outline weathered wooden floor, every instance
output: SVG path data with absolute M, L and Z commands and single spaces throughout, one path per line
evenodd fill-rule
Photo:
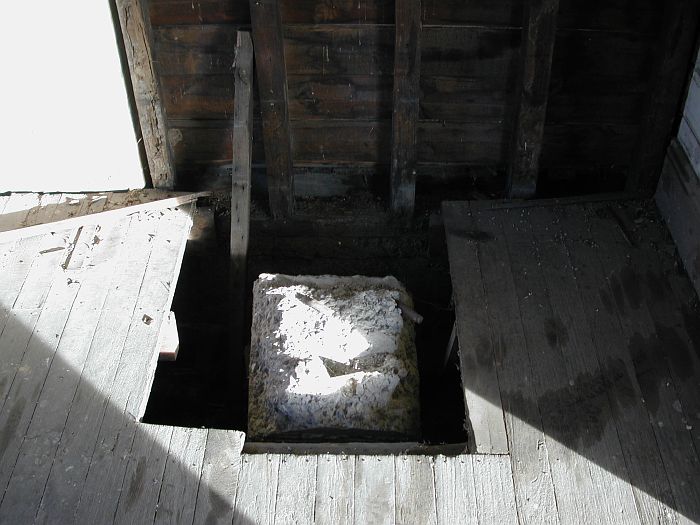
M 137 422 L 150 387 L 160 323 L 169 308 L 190 223 L 189 209 L 142 212 L 114 221 L 16 240 L 0 246 L 0 523 L 359 523 L 648 523 L 698 520 L 698 369 L 698 315 L 689 305 L 692 288 L 673 267 L 672 251 L 660 224 L 632 221 L 626 238 L 605 205 L 489 210 L 456 203 L 445 209 L 465 376 L 471 370 L 484 371 L 483 379 L 466 385 L 471 425 L 482 453 L 452 457 L 241 454 L 244 437 L 240 432 L 150 425 Z M 0 230 L 59 219 L 77 206 L 79 214 L 120 205 L 125 195 L 92 196 L 71 207 L 61 205 L 67 196 L 14 195 L 0 198 Z
M 673 245 L 650 204 L 609 202 L 556 204 L 542 202 L 529 204 L 447 203 L 443 205 L 457 314 L 466 402 L 474 438 L 473 447 L 478 453 L 507 452 L 510 456 L 518 517 L 521 523 L 671 523 L 700 520 L 700 328 L 700 318 L 692 285 L 676 265 Z

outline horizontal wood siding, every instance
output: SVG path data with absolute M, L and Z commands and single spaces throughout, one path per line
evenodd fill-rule
M 294 166 L 388 165 L 390 161 L 394 41 L 394 2 L 390 0 L 339 0 L 328 2 L 282 0 L 281 6 Z M 663 6 L 652 0 L 561 0 L 554 54 L 541 164 L 545 186 L 562 173 L 624 173 L 630 161 L 646 97 L 658 22 Z M 418 135 L 418 166 L 423 169 L 429 165 L 476 166 L 496 170 L 506 169 L 514 121 L 522 20 L 522 0 L 491 1 L 425 0 L 421 5 L 422 33 Z M 169 122 L 176 166 L 186 185 L 197 187 L 196 178 L 232 160 L 229 125 L 234 103 L 232 66 L 236 29 L 250 27 L 248 1 L 203 0 L 192 4 L 189 0 L 151 0 L 150 13 L 154 31 L 156 63 Z M 258 101 L 254 107 L 254 164 L 264 163 Z

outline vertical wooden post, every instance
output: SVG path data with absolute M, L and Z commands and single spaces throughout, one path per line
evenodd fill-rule
M 510 160 L 507 193 L 510 198 L 529 198 L 535 196 L 539 169 L 539 161 L 542 148 L 551 74 L 551 69 L 556 33 L 559 0 L 527 0 L 524 10 L 524 21 L 522 34 L 521 79 L 517 113 Z
M 694 60 L 700 22 L 700 3 L 696 0 L 667 0 L 664 4 L 664 12 L 655 54 L 652 77 L 645 107 L 645 112 L 640 128 L 626 185 L 626 191 L 649 197 L 654 191 L 658 183 L 667 149 L 675 133 Z
M 175 188 L 175 172 L 172 153 L 167 138 L 167 120 L 166 113 L 161 101 L 160 88 L 156 74 L 152 52 L 153 45 L 151 24 L 144 0 L 114 0 L 119 21 L 137 113 L 152 183 L 155 188 L 170 189 Z
M 250 0 L 251 21 L 256 63 L 258 85 L 262 113 L 264 142 L 270 207 L 273 218 L 282 218 L 290 216 L 293 212 L 294 202 L 290 128 L 289 124 L 287 84 L 282 29 L 278 0 Z
M 400 214 L 411 215 L 414 209 L 415 197 L 417 151 L 417 123 L 419 114 L 421 46 L 421 0 L 396 0 L 395 9 L 395 18 L 396 22 L 393 103 L 392 144 L 390 187 L 391 210 Z
M 230 267 L 230 277 L 233 320 L 232 331 L 234 342 L 243 344 L 242 334 L 244 334 L 247 272 L 246 267 L 249 237 L 252 141 L 252 123 L 253 47 L 249 33 L 238 31 L 237 36 L 234 73 L 235 85 L 232 148 L 233 154 L 231 204 Z

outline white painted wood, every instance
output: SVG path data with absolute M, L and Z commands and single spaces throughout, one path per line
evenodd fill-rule
M 203 429 L 174 427 L 157 507 L 155 520 L 155 524 L 193 523 L 196 503 L 207 439 L 207 430 Z
M 273 525 L 275 520 L 275 508 L 281 456 L 270 454 L 244 454 L 242 464 L 236 500 L 236 504 L 233 521 L 234 525 L 249 525 L 253 522 L 257 525 Z
M 203 467 L 197 497 L 194 523 L 221 524 L 232 524 L 242 462 L 241 453 L 245 436 L 242 432 L 213 429 L 209 429 L 208 433 Z
M 518 523 L 515 505 L 515 498 L 513 487 L 511 466 L 508 456 L 475 455 L 472 462 L 477 505 L 477 511 L 478 523 L 482 525 L 501 525 Z
M 353 523 L 354 511 L 354 494 L 355 456 L 328 454 L 318 456 L 315 510 L 315 525 L 349 525 Z
M 395 523 L 395 473 L 393 456 L 357 456 L 355 464 L 354 515 L 354 523 L 358 525 L 370 523 L 379 525 Z
M 435 461 L 435 488 L 438 525 L 450 525 L 458 523 L 466 525 L 477 524 L 478 520 L 474 473 L 472 467 L 473 455 L 461 455 L 454 457 L 436 456 Z
M 396 456 L 395 461 L 395 475 L 396 523 L 408 525 L 437 525 L 437 510 L 434 471 L 434 458 L 427 456 L 408 455 L 410 456 Z
M 316 483 L 317 455 L 283 455 L 280 460 L 280 464 L 275 509 L 275 525 L 292 524 L 301 525 L 314 523 L 314 505 L 316 497 Z

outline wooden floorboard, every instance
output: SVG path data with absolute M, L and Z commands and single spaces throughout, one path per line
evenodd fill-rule
M 395 524 L 395 479 L 394 456 L 381 457 L 377 456 L 357 456 L 355 461 L 354 502 L 354 523 L 358 525 L 367 523 L 384 524 Z
M 480 278 L 453 278 L 453 294 L 460 352 L 461 374 L 469 425 L 468 431 L 470 452 L 504 454 L 508 452 L 508 442 L 505 429 L 501 397 L 496 369 L 495 347 L 498 343 L 489 327 L 487 298 Z M 479 233 L 475 228 L 473 219 L 466 204 L 446 203 L 443 208 L 451 270 L 455 276 L 480 276 L 482 271 L 479 250 L 476 243 Z
M 241 453 L 244 441 L 244 436 L 241 432 L 213 429 L 209 429 L 207 439 L 202 472 L 200 477 L 196 503 L 194 523 L 221 524 L 232 524 L 237 495 L 239 479 L 242 463 Z
M 434 476 L 434 458 L 427 456 L 413 456 L 406 455 L 396 457 L 395 461 L 396 499 L 396 524 L 414 524 L 437 525 L 437 514 L 436 491 Z
M 673 523 L 677 517 L 673 507 L 673 500 L 668 479 L 638 381 L 630 353 L 612 303 L 612 294 L 599 258 L 601 247 L 595 241 L 584 209 L 579 213 L 570 213 L 567 217 L 567 235 L 564 240 L 576 275 L 580 293 L 586 308 L 585 315 L 590 332 L 595 342 L 596 351 L 611 402 L 611 407 L 641 523 Z
M 0 521 L 11 523 L 271 523 L 676 523 L 700 521 L 700 463 L 698 459 L 698 357 L 700 316 L 691 282 L 678 272 L 666 232 L 641 205 L 606 203 L 554 202 L 490 207 L 466 203 L 445 205 L 449 252 L 457 305 L 464 384 L 474 446 L 490 453 L 453 456 L 306 454 L 242 454 L 244 434 L 233 431 L 149 425 L 139 422 L 157 358 L 153 353 L 161 321 L 170 308 L 189 223 L 186 212 L 137 213 L 114 222 L 13 240 L 0 248 L 0 483 Z M 144 197 L 130 193 L 104 195 L 28 194 L 0 196 L 0 221 L 13 228 L 141 202 Z
M 165 468 L 162 485 L 157 504 L 155 523 L 160 524 L 186 524 L 193 523 L 197 498 L 207 439 L 207 430 L 175 427 L 173 432 Z
M 496 351 L 501 392 L 505 410 L 504 417 L 508 428 L 512 462 L 515 496 L 518 503 L 517 511 L 521 523 L 558 523 L 558 518 L 552 467 L 550 463 L 551 446 L 543 431 L 543 424 L 537 397 L 545 380 L 538 362 L 539 353 L 528 351 L 528 345 L 533 347 L 530 331 L 525 330 L 528 322 L 538 322 L 533 319 L 522 318 L 518 298 L 522 295 L 534 300 L 526 305 L 537 304 L 536 298 L 528 297 L 532 290 L 516 290 L 506 238 L 502 231 L 501 221 L 489 211 L 473 210 L 475 229 L 484 240 L 478 244 L 482 265 L 482 278 L 489 306 L 488 311 L 492 335 L 497 342 Z M 535 346 L 539 351 L 542 347 L 538 340 Z
M 551 207 L 531 208 L 525 215 L 532 226 L 535 241 L 538 246 L 539 266 L 551 308 L 550 316 L 544 323 L 548 344 L 554 339 L 561 353 L 564 374 L 560 383 L 552 376 L 546 402 L 541 398 L 540 409 L 553 417 L 549 434 L 560 440 L 576 454 L 587 459 L 592 486 L 585 502 L 591 514 L 595 512 L 603 523 L 638 523 L 639 521 L 615 424 L 613 419 L 607 385 L 601 372 L 595 348 L 587 325 L 575 273 L 562 238 L 568 228 L 563 228 L 558 215 Z M 574 207 L 567 215 L 581 212 Z
M 351 525 L 354 520 L 354 492 L 355 456 L 333 455 L 320 455 L 318 459 L 316 486 L 315 517 L 314 523 L 318 525 Z

